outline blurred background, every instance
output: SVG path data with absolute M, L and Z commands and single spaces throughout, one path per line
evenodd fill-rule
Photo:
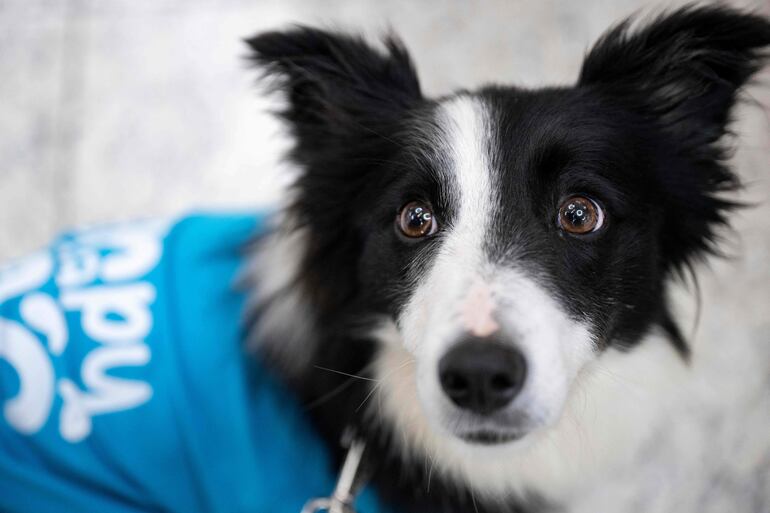
M 288 142 L 269 112 L 274 100 L 258 93 L 255 71 L 245 66 L 243 38 L 259 31 L 304 23 L 351 29 L 373 37 L 392 28 L 411 49 L 427 95 L 439 95 L 493 81 L 527 86 L 574 82 L 585 51 L 610 24 L 628 15 L 678 4 L 640 0 L 596 0 L 358 1 L 241 0 L 199 1 L 0 0 L 0 260 L 24 255 L 69 227 L 115 220 L 172 215 L 200 208 L 239 209 L 275 205 L 293 172 L 279 160 Z M 753 205 L 734 216 L 735 232 L 727 236 L 728 259 L 715 260 L 700 272 L 702 305 L 699 328 L 684 324 L 695 343 L 694 376 L 730 399 L 724 403 L 705 394 L 693 402 L 696 412 L 717 412 L 717 417 L 741 421 L 741 428 L 715 432 L 695 461 L 682 462 L 662 479 L 653 452 L 649 452 L 650 484 L 657 494 L 682 485 L 692 465 L 731 466 L 738 477 L 719 483 L 737 495 L 764 497 L 770 486 L 770 217 L 770 70 L 765 70 L 736 113 L 734 164 L 747 187 L 740 199 Z M 706 501 L 701 511 L 731 511 L 722 493 Z M 770 14 L 769 0 L 732 1 L 731 4 Z M 691 315 L 695 301 L 691 293 L 675 292 L 685 316 Z M 684 500 L 680 487 L 675 502 L 661 503 L 661 512 Z M 674 441 L 687 439 L 686 428 Z
M 488 82 L 508 82 L 529 86 L 571 83 L 576 77 L 584 51 L 608 25 L 629 14 L 672 5 L 639 0 L 583 0 L 576 2 L 553 0 L 433 1 L 429 2 L 365 0 L 352 1 L 168 0 L 145 2 L 122 0 L 0 0 L 0 260 L 25 254 L 67 227 L 110 220 L 172 214 L 201 207 L 237 208 L 274 203 L 292 174 L 278 162 L 286 143 L 278 125 L 269 115 L 270 101 L 257 94 L 255 71 L 247 68 L 241 39 L 259 31 L 301 22 L 355 30 L 374 38 L 391 28 L 403 38 L 414 55 L 426 94 L 438 95 Z M 768 198 L 768 92 L 754 89 L 751 95 L 765 106 L 741 116 L 739 166 L 755 201 Z M 767 249 L 770 233 L 755 226 L 743 238 L 751 250 L 758 241 Z M 770 12 L 769 0 L 752 0 L 733 3 Z M 744 214 L 767 227 L 767 217 L 754 210 Z

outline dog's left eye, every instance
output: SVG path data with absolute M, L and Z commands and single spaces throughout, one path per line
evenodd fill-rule
M 437 231 L 438 227 L 431 208 L 428 204 L 418 201 L 413 201 L 403 206 L 400 211 L 397 218 L 397 226 L 401 233 L 410 238 L 419 238 L 431 235 Z
M 602 226 L 604 222 L 604 213 L 601 207 L 593 200 L 587 197 L 581 196 L 572 196 L 565 200 L 560 206 L 558 216 L 558 224 L 561 229 L 566 232 L 573 235 L 584 235 L 599 230 Z

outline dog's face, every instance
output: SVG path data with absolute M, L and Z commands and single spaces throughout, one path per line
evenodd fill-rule
M 381 288 L 395 291 L 391 309 L 403 344 L 416 360 L 417 390 L 429 419 L 437 428 L 472 443 L 513 440 L 558 419 L 573 379 L 583 365 L 601 351 L 619 330 L 637 325 L 635 316 L 649 317 L 662 278 L 656 268 L 649 220 L 659 216 L 652 191 L 644 191 L 643 170 L 626 151 L 635 152 L 628 135 L 608 116 L 598 115 L 573 91 L 524 92 L 513 89 L 490 89 L 477 94 L 452 97 L 434 104 L 427 115 L 430 121 L 415 134 L 405 165 L 416 170 L 393 185 L 381 215 L 391 217 L 385 231 L 390 240 L 384 246 L 383 233 L 369 243 L 374 268 L 386 270 L 391 281 Z M 426 234 L 411 236 L 415 226 L 431 224 Z
M 423 98 L 410 60 L 400 45 L 388 40 L 385 54 L 354 38 L 308 29 L 261 35 L 249 41 L 257 62 L 278 78 L 290 101 L 285 116 L 298 143 L 291 156 L 303 169 L 289 214 L 301 249 L 289 286 L 300 286 L 300 295 L 285 293 L 263 312 L 270 318 L 259 337 L 284 341 L 295 371 L 319 361 L 330 367 L 346 358 L 330 354 L 322 343 L 349 331 L 379 342 L 369 362 L 381 396 L 378 411 L 415 446 L 439 439 L 466 451 L 494 444 L 512 444 L 557 422 L 569 398 L 576 376 L 608 347 L 631 348 L 656 326 L 668 334 L 675 352 L 686 358 L 687 350 L 665 304 L 665 280 L 713 248 L 714 233 L 732 204 L 717 196 L 735 185 L 719 143 L 738 90 L 760 65 L 759 47 L 770 44 L 770 29 L 763 19 L 713 8 L 685 9 L 632 33 L 626 24 L 607 34 L 587 56 L 578 83 L 572 87 L 532 90 L 492 86 L 435 100 Z M 298 323 L 286 312 L 300 303 L 313 322 Z
M 434 428 L 471 444 L 513 441 L 558 419 L 574 378 L 583 366 L 611 343 L 636 340 L 658 313 L 663 277 L 659 244 L 663 206 L 651 175 L 656 164 L 647 153 L 650 143 L 626 127 L 608 105 L 589 93 L 571 90 L 529 92 L 508 88 L 489 88 L 476 93 L 453 96 L 428 105 L 411 114 L 399 136 L 399 150 L 362 191 L 360 200 L 351 206 L 361 235 L 360 282 L 366 290 L 376 291 L 397 336 L 384 336 L 384 344 L 401 344 L 415 360 L 416 389 L 405 393 L 419 396 L 425 414 Z M 380 380 L 396 369 L 381 364 Z

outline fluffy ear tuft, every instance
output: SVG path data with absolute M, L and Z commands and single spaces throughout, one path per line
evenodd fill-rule
M 736 205 L 724 199 L 720 193 L 733 190 L 738 186 L 738 180 L 725 163 L 729 155 L 720 141 L 727 132 L 731 112 L 741 89 L 768 59 L 766 51 L 770 43 L 770 21 L 758 15 L 744 13 L 722 6 L 690 6 L 662 15 L 635 28 L 633 20 L 626 20 L 602 36 L 585 58 L 580 75 L 579 86 L 591 88 L 621 108 L 634 113 L 657 134 L 659 161 L 665 163 L 657 171 L 666 212 L 666 226 L 661 241 L 669 269 L 679 271 L 703 254 L 716 252 L 716 228 L 726 223 L 726 213 Z
M 669 128 L 683 130 L 682 123 L 697 124 L 700 142 L 709 144 L 721 136 L 738 90 L 762 65 L 767 57 L 764 51 L 770 44 L 770 21 L 760 16 L 742 13 L 722 6 L 689 6 L 661 16 L 641 28 L 632 29 L 632 20 L 626 20 L 602 36 L 584 60 L 579 83 L 598 86 L 651 110 Z
M 384 40 L 385 51 L 378 51 L 358 37 L 330 32 L 308 27 L 300 26 L 290 30 L 263 33 L 245 41 L 252 51 L 251 60 L 265 70 L 267 75 L 277 80 L 277 89 L 285 92 L 289 102 L 288 109 L 283 113 L 301 143 L 311 143 L 306 138 L 313 137 L 317 144 L 333 143 L 327 138 L 343 138 L 335 142 L 343 143 L 346 136 L 368 130 L 377 131 L 379 126 L 391 122 L 397 114 L 421 98 L 419 82 L 409 55 L 401 43 L 393 35 Z

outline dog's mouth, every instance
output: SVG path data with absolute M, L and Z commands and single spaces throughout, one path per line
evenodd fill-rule
M 459 434 L 458 437 L 468 443 L 480 445 L 498 445 L 508 443 L 522 438 L 525 434 L 524 432 L 497 431 L 491 430 L 478 430 Z

